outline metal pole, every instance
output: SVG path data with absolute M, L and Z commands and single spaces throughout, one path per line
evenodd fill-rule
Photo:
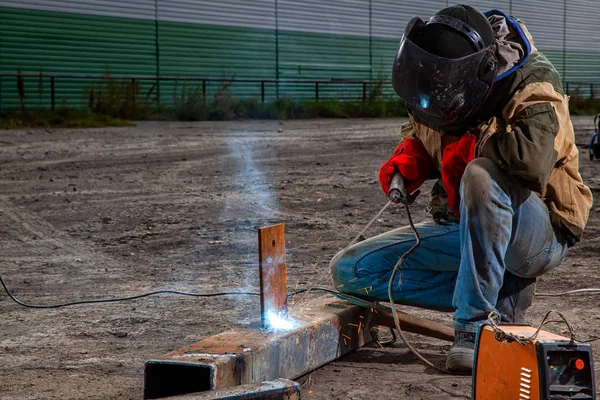
M 156 56 L 155 60 L 156 64 L 156 76 L 157 80 L 156 81 L 157 95 L 156 97 L 157 101 L 157 105 L 160 105 L 160 99 L 161 95 L 160 84 L 160 54 L 159 31 L 158 5 L 158 0 L 155 0 L 155 50 Z
M 315 98 L 317 102 L 319 99 L 319 83 L 317 82 L 315 82 Z
M 261 102 L 264 103 L 265 101 L 265 81 L 261 81 Z
M 563 59 L 563 72 L 562 79 L 565 80 L 567 79 L 567 59 L 566 55 L 567 47 L 567 0 L 564 0 L 563 11 L 563 55 L 562 53 Z M 567 85 L 567 94 L 568 92 L 568 83 Z
M 367 86 L 366 82 L 363 82 L 363 92 L 362 97 L 363 103 L 366 103 L 366 86 Z
M 204 78 L 202 81 L 202 90 L 204 102 L 206 102 L 206 81 Z
M 590 98 L 593 99 L 594 97 L 594 85 L 592 82 L 590 85 Z
M 373 81 L 373 74 L 372 76 L 373 68 L 373 47 L 372 26 L 372 0 L 369 0 L 369 80 Z
M 279 25 L 278 4 L 278 0 L 275 0 L 275 67 L 276 89 L 276 98 L 279 99 L 279 81 L 280 77 L 279 70 Z
M 51 109 L 54 110 L 55 110 L 55 78 L 53 75 L 50 79 L 51 83 Z
M 136 92 L 135 88 L 136 80 L 135 78 L 133 79 L 131 79 L 131 87 L 132 103 L 135 104 L 136 102 Z

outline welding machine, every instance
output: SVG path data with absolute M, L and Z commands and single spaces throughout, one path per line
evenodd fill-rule
M 500 324 L 495 326 L 483 325 L 479 331 L 476 340 L 472 395 L 473 400 L 496 400 L 503 399 L 526 400 L 545 400 L 596 399 L 596 391 L 592 353 L 590 344 L 576 342 L 567 338 L 541 330 L 536 334 L 537 329 L 527 325 Z

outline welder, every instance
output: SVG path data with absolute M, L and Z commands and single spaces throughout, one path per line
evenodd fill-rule
M 592 193 L 584 184 L 578 171 L 578 154 L 566 96 L 558 73 L 546 57 L 537 50 L 525 25 L 497 9 L 483 13 L 465 4 L 442 9 L 427 21 L 414 17 L 406 27 L 395 57 L 392 73 L 393 89 L 406 102 L 411 121 L 401 128 L 402 139 L 390 158 L 382 164 L 379 177 L 384 193 L 388 196 L 390 183 L 395 174 L 401 175 L 406 197 L 428 180 L 437 180 L 431 190 L 429 208 L 432 220 L 416 224 L 422 243 L 402 265 L 394 285 L 393 298 L 396 303 L 443 311 L 452 311 L 456 338 L 447 355 L 446 366 L 450 371 L 469 372 L 472 368 L 476 333 L 491 312 L 497 311 L 505 322 L 522 323 L 534 297 L 536 278 L 562 264 L 569 248 L 581 239 L 592 203 Z M 398 260 L 416 242 L 412 231 L 405 226 L 365 240 L 336 255 L 332 263 L 334 284 L 342 292 L 371 300 L 386 301 L 388 281 Z

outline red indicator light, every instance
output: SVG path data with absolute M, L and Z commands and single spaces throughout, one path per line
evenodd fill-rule
M 574 368 L 581 371 L 582 370 L 584 369 L 585 365 L 584 361 L 580 359 L 577 359 L 574 363 Z

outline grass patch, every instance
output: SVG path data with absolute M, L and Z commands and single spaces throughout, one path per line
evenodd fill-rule
M 155 83 L 142 91 L 139 80 L 119 81 L 111 76 L 110 70 L 106 69 L 104 78 L 83 88 L 82 101 L 87 106 L 77 107 L 70 107 L 63 101 L 62 105 L 53 110 L 36 107 L 32 111 L 27 105 L 24 78 L 19 75 L 16 87 L 19 99 L 17 108 L 0 116 L 0 128 L 4 129 L 61 127 L 68 128 L 82 128 L 132 125 L 131 120 L 146 120 L 211 121 L 257 119 L 277 120 L 315 118 L 361 118 L 406 117 L 408 113 L 404 101 L 396 97 L 385 97 L 383 93 L 386 80 L 383 74 L 379 74 L 377 80 L 363 98 L 352 101 L 343 101 L 332 99 L 307 99 L 301 100 L 285 97 L 264 102 L 256 98 L 244 99 L 235 98 L 231 89 L 236 75 L 228 76 L 224 73 L 220 86 L 207 97 L 201 85 L 175 83 L 170 104 L 159 104 Z M 570 97 L 570 111 L 572 115 L 593 115 L 600 112 L 600 99 L 586 98 L 576 93 Z M 42 99 L 44 92 L 41 70 L 38 88 L 38 97 Z
M 571 115 L 594 115 L 600 113 L 600 99 L 585 97 L 575 96 L 571 96 L 569 100 L 569 107 Z
M 131 126 L 135 124 L 127 120 L 116 118 L 106 114 L 94 113 L 86 107 L 78 108 L 64 107 L 58 107 L 53 111 L 49 109 L 38 109 L 31 111 L 16 111 L 0 116 L 0 129 L 41 128 L 86 128 L 116 126 Z

